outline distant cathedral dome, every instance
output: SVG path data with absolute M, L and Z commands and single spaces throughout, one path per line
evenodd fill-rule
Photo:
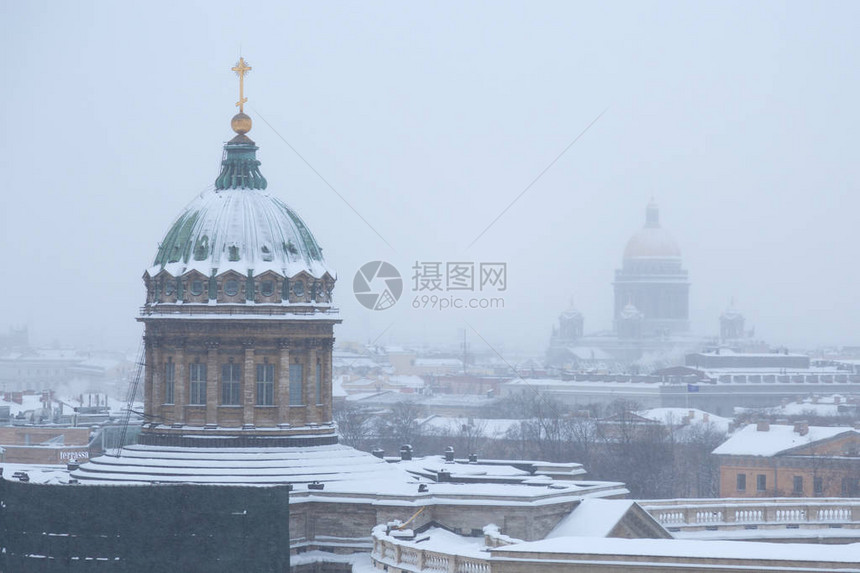
M 623 255 L 622 268 L 616 271 L 614 284 L 615 294 L 614 316 L 616 332 L 626 331 L 626 338 L 651 337 L 663 337 L 689 331 L 689 285 L 687 271 L 683 269 L 680 249 L 670 234 L 660 226 L 658 207 L 653 200 L 646 206 L 646 224 L 629 239 Z M 631 304 L 638 316 L 635 321 L 642 321 L 641 332 L 627 332 L 621 323 L 631 319 Z
M 677 258 L 681 256 L 680 248 L 670 234 L 659 225 L 659 210 L 653 199 L 648 205 L 646 211 L 646 221 L 645 226 L 634 234 L 629 240 L 625 248 L 623 258 L 627 259 L 650 258 Z

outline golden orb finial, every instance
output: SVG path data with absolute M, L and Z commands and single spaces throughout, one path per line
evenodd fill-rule
M 242 112 L 234 115 L 231 121 L 231 129 L 238 134 L 243 135 L 250 131 L 252 127 L 252 119 L 246 114 Z

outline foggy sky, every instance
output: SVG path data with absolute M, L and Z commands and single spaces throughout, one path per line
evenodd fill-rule
M 0 85 L 3 173 L 0 230 L 3 252 L 0 329 L 28 323 L 34 342 L 133 348 L 143 329 L 133 320 L 145 299 L 141 275 L 152 262 L 160 239 L 181 209 L 215 180 L 238 93 L 231 67 L 242 52 L 254 69 L 246 81 L 247 108 L 269 188 L 304 217 L 339 277 L 335 295 L 344 317 L 337 339 L 373 340 L 393 324 L 379 342 L 446 342 L 461 338 L 466 320 L 502 352 L 543 350 L 558 314 L 574 299 L 590 331 L 611 328 L 613 275 L 627 240 L 644 222 L 645 206 L 652 195 L 660 205 L 662 223 L 678 241 L 691 282 L 691 319 L 695 333 L 717 333 L 718 317 L 733 296 L 759 337 L 778 345 L 859 344 L 858 183 L 860 8 L 856 3 L 643 2 L 255 3 L 50 3 L 0 2 L 4 72 Z M 507 261 L 509 282 L 504 310 L 443 313 L 410 309 L 409 270 L 415 261 Z M 406 277 L 407 289 L 397 307 L 384 312 L 365 311 L 352 297 L 352 277 L 362 263 L 378 259 L 392 261 Z M 603 110 L 602 118 L 470 248 L 466 246 Z M 259 117 L 265 118 L 376 230 L 369 228 Z

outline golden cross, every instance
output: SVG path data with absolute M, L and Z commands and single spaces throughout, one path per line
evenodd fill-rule
M 240 59 L 232 69 L 236 73 L 239 78 L 239 88 L 240 94 L 239 100 L 236 104 L 240 109 L 240 113 L 243 113 L 243 104 L 248 101 L 243 95 L 243 84 L 244 76 L 252 69 L 241 56 Z

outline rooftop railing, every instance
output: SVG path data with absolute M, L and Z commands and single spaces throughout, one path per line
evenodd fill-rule
M 838 527 L 860 529 L 860 499 L 832 498 L 766 498 L 744 499 L 733 498 L 729 499 L 687 499 L 640 501 L 640 505 L 660 523 L 671 531 L 691 531 L 709 529 L 733 529 L 795 525 L 807 528 L 823 528 Z
M 488 558 L 479 558 L 449 553 L 445 553 L 413 547 L 388 535 L 383 524 L 373 529 L 373 549 L 371 555 L 371 559 L 374 566 L 381 570 L 393 567 L 414 573 L 424 572 L 433 573 L 490 573 L 490 563 Z

